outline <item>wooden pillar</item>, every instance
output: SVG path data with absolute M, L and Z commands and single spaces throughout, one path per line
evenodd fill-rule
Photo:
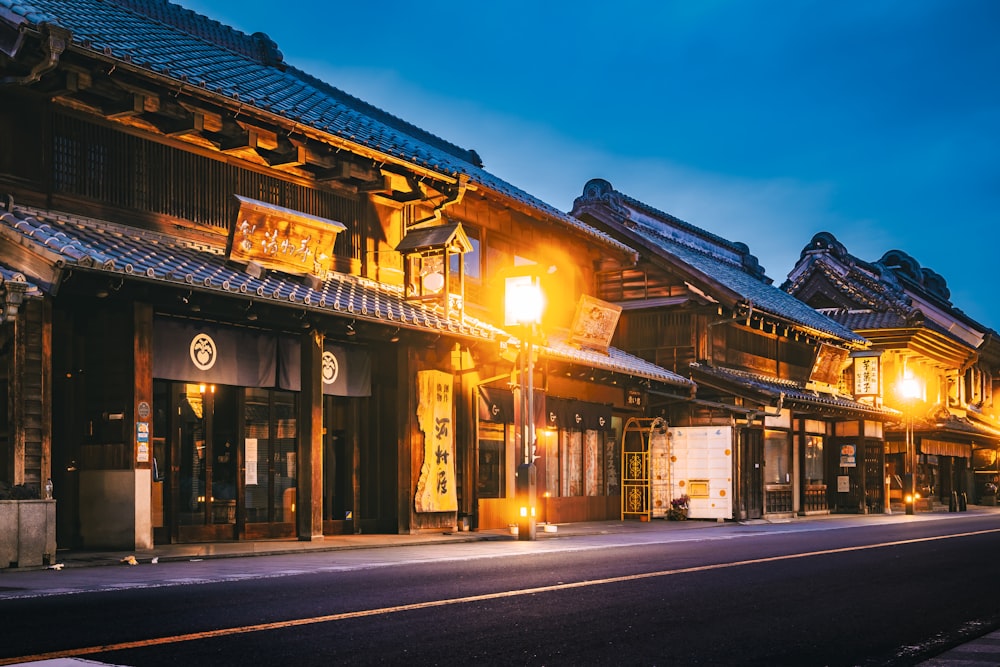
M 32 299 L 26 301 L 14 319 L 14 339 L 12 361 L 8 369 L 11 403 L 12 469 L 11 482 L 16 485 L 27 483 L 43 494 L 45 481 L 51 477 L 51 426 L 52 422 L 51 389 L 51 337 L 52 315 L 51 304 L 46 300 Z
M 322 364 L 324 338 L 321 332 L 311 330 L 301 336 L 301 389 L 299 409 L 297 455 L 297 485 L 296 518 L 298 539 L 304 541 L 323 540 L 322 519 L 322 435 L 323 397 Z

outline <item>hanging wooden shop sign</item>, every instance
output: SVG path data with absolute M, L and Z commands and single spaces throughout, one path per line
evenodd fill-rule
M 341 223 L 239 196 L 235 196 L 240 206 L 237 218 L 231 227 L 227 248 L 228 258 L 234 262 L 247 263 L 253 262 L 263 267 L 293 274 L 310 274 L 322 277 L 333 267 L 334 245 L 337 235 L 347 227 Z

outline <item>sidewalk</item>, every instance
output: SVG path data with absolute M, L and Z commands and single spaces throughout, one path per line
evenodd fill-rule
M 330 535 L 315 541 L 301 541 L 293 538 L 244 541 L 155 545 L 151 550 L 108 549 L 104 550 L 58 550 L 54 568 L 62 568 L 119 565 L 131 557 L 138 563 L 166 562 L 196 559 L 231 558 L 288 554 L 299 552 L 313 552 L 423 545 L 499 540 L 517 541 L 507 528 L 477 531 L 428 532 L 416 534 L 368 534 Z M 802 523 L 825 521 L 875 522 L 898 519 L 902 514 L 895 512 L 891 514 L 839 514 L 798 516 L 788 519 L 716 522 L 712 520 L 667 521 L 659 518 L 648 522 L 614 520 L 550 525 L 547 531 L 544 524 L 538 524 L 536 536 L 539 540 L 570 538 L 575 536 L 615 533 L 709 529 L 735 525 Z M 945 507 L 929 512 L 918 512 L 916 518 L 983 513 L 1000 513 L 1000 507 L 970 506 L 966 512 L 952 513 Z M 23 569 L 0 570 L 0 578 L 6 572 L 24 571 Z
M 415 534 L 368 534 L 326 535 L 322 540 L 302 541 L 292 538 L 245 541 L 156 545 L 150 550 L 58 550 L 55 568 L 68 568 L 119 565 L 131 556 L 138 563 L 168 562 L 197 559 L 232 558 L 299 553 L 425 545 L 438 546 L 449 543 L 488 541 L 515 541 L 519 539 L 507 529 L 492 529 L 477 531 L 461 531 L 427 532 Z M 715 521 L 692 521 L 670 522 L 658 519 L 650 522 L 608 520 L 552 525 L 546 531 L 544 523 L 537 526 L 536 540 L 567 538 L 577 536 L 655 530 L 688 530 L 723 526 Z M 9 572 L 25 571 L 12 568 Z M 8 570 L 0 570 L 1 577 Z

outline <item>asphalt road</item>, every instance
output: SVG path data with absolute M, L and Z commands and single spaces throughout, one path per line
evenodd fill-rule
M 530 542 L 480 542 L 160 564 L 135 568 L 97 568 L 0 576 L 0 665 L 66 656 L 123 665 L 397 665 L 911 665 L 964 639 L 1000 627 L 1000 579 L 995 574 L 1000 546 L 1000 514 L 951 514 L 938 521 L 824 522 L 753 526 L 727 525 L 699 531 L 622 533 Z

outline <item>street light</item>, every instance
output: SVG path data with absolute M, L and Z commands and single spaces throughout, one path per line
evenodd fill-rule
M 904 377 L 899 384 L 899 393 L 907 401 L 905 438 L 906 454 L 910 475 L 910 494 L 904 497 L 905 507 L 905 514 L 910 515 L 915 514 L 915 507 L 918 496 L 916 485 L 916 476 L 917 460 L 913 429 L 913 402 L 921 395 L 921 389 L 918 381 L 912 377 Z
M 518 539 L 524 542 L 536 539 L 536 499 L 537 491 L 536 468 L 532 451 L 535 442 L 534 427 L 534 397 L 533 382 L 534 364 L 532 344 L 544 310 L 544 298 L 539 275 L 518 275 L 505 278 L 505 326 L 516 326 L 520 328 L 522 345 L 519 357 L 520 381 L 520 405 L 518 425 L 522 446 L 522 460 L 517 469 L 516 481 L 517 503 L 519 508 L 518 525 Z

